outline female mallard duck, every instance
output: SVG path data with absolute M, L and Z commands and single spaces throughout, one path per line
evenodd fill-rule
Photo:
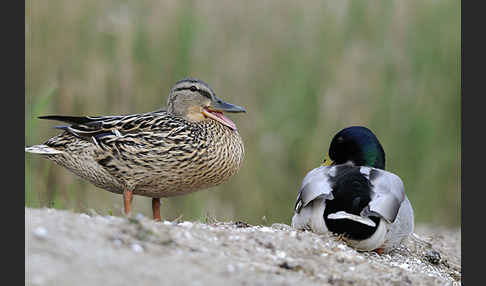
M 246 112 L 244 108 L 222 101 L 207 84 L 200 80 L 188 78 L 177 82 L 170 91 L 167 110 L 159 110 L 147 113 L 121 116 L 82 117 L 60 116 L 44 116 L 39 118 L 66 122 L 71 125 L 55 127 L 65 131 L 42 144 L 26 148 L 27 152 L 42 154 L 46 158 L 64 167 L 98 187 L 114 193 L 123 194 L 124 202 L 124 210 L 127 215 L 131 212 L 132 194 L 152 197 L 153 218 L 160 221 L 160 198 L 185 194 L 218 185 L 226 181 L 238 171 L 242 163 L 244 155 L 244 146 L 235 124 L 223 115 L 224 111 L 233 113 Z
M 353 126 L 342 130 L 334 136 L 331 142 L 328 156 L 321 167 L 311 170 L 305 177 L 299 190 L 292 220 L 292 227 L 299 229 L 309 229 L 317 233 L 330 232 L 342 235 L 343 239 L 351 246 L 359 250 L 365 251 L 376 250 L 380 253 L 388 251 L 397 246 L 412 233 L 414 225 L 413 209 L 404 191 L 404 187 L 400 178 L 395 174 L 385 171 L 385 153 L 380 143 L 374 134 L 368 128 Z

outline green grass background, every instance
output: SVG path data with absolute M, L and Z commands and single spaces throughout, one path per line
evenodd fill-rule
M 188 220 L 201 219 L 209 215 L 221 220 L 242 220 L 253 224 L 290 223 L 297 191 L 306 172 L 319 165 L 326 153 L 332 136 L 342 128 L 352 125 L 364 125 L 372 129 L 381 141 L 387 154 L 387 169 L 401 176 L 416 213 L 416 222 L 459 227 L 461 218 L 460 89 L 460 1 L 290 1 L 136 1 L 86 0 L 80 1 L 47 0 L 43 1 L 26 1 L 26 68 L 25 145 L 39 144 L 58 132 L 51 127 L 57 123 L 39 120 L 37 116 L 49 114 L 78 115 L 99 115 L 141 113 L 165 107 L 169 90 L 176 81 L 187 76 L 198 77 L 211 85 L 219 97 L 246 108 L 247 114 L 230 115 L 237 125 L 245 143 L 246 157 L 241 171 L 227 183 L 209 190 L 163 200 L 162 216 L 169 220 L 181 215 Z M 58 166 L 36 155 L 25 154 L 25 205 L 31 207 L 52 207 L 83 212 L 92 209 L 101 214 L 121 215 L 122 197 L 100 190 Z M 137 196 L 134 201 L 134 211 L 151 216 L 150 199 Z

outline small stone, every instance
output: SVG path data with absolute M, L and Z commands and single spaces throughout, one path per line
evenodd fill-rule
M 441 258 L 440 253 L 434 250 L 430 250 L 425 253 L 425 257 L 430 263 L 434 264 L 438 264 L 440 262 Z
M 36 237 L 41 238 L 46 238 L 48 233 L 46 229 L 45 228 L 40 226 L 41 227 L 37 227 L 34 231 L 35 232 L 33 232 Z
M 141 246 L 138 244 L 135 243 L 131 245 L 131 249 L 135 252 L 139 253 L 143 252 L 143 250 L 142 246 Z
M 233 224 L 238 228 L 245 228 L 250 227 L 252 226 L 247 223 L 240 221 L 238 221 Z
M 302 269 L 302 266 L 298 265 L 298 264 L 287 261 L 281 262 L 278 266 L 281 268 L 289 270 L 298 271 Z
M 280 258 L 284 258 L 286 257 L 286 253 L 283 251 L 277 250 L 276 253 L 277 257 Z

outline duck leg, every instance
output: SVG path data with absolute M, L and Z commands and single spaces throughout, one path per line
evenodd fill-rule
M 161 221 L 160 210 L 160 198 L 152 198 L 152 202 L 153 218 L 156 221 Z
M 133 198 L 133 192 L 129 190 L 124 190 L 123 195 L 124 205 L 124 209 L 125 215 L 129 216 L 131 213 L 132 208 L 131 205 Z
M 382 248 L 379 248 L 372 250 L 378 254 L 378 255 L 382 255 L 384 253 L 384 249 Z

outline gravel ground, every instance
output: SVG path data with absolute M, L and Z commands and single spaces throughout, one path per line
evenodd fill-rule
M 392 252 L 381 256 L 375 253 L 357 252 L 332 235 L 319 235 L 309 232 L 296 231 L 286 224 L 275 224 L 271 226 L 251 226 L 243 222 L 223 222 L 211 221 L 206 224 L 198 222 L 155 222 L 149 218 L 138 215 L 134 218 L 92 215 L 49 209 L 33 209 L 25 208 L 25 285 L 247 285 L 461 285 L 461 236 L 459 228 L 454 230 L 421 226 L 416 228 L 417 238 L 409 239 L 407 244 Z

